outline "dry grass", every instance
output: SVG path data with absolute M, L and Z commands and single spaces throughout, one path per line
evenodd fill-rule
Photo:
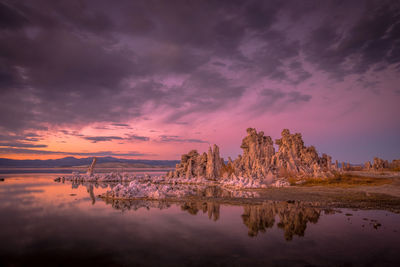
M 366 186 L 377 186 L 387 184 L 391 184 L 392 180 L 388 178 L 379 178 L 369 177 L 357 176 L 349 174 L 337 174 L 331 178 L 309 178 L 304 180 L 300 185 L 303 186 L 324 186 L 343 187 Z M 296 184 L 297 181 L 295 179 L 289 180 L 291 184 Z

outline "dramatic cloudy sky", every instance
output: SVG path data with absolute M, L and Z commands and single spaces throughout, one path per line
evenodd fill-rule
M 315 145 L 318 151 L 327 153 L 341 161 L 363 162 L 377 156 L 391 159 L 400 157 L 400 1 L 238 1 L 234 0 L 216 1 L 154 1 L 150 0 L 136 1 L 30 1 L 0 1 L 0 157 L 17 158 L 57 158 L 70 155 L 79 157 L 108 155 L 127 158 L 178 159 L 180 154 L 194 148 L 204 152 L 212 142 L 218 144 L 224 157 L 236 157 L 241 151 L 239 147 L 248 127 L 253 127 L 276 139 L 284 127 L 303 134 L 306 145 Z

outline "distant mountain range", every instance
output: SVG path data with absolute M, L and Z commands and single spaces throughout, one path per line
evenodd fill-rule
M 92 161 L 94 157 L 82 158 L 69 157 L 65 157 L 60 159 L 38 160 L 17 160 L 4 158 L 0 158 L 0 167 L 8 167 L 17 168 L 22 167 L 26 168 L 39 167 L 43 168 L 62 167 L 71 167 L 76 166 L 89 165 Z M 180 161 L 174 160 L 149 160 L 129 159 L 125 159 L 110 157 L 97 157 L 97 162 L 99 165 L 99 167 L 104 166 L 110 167 L 114 165 L 120 166 L 131 167 L 174 167 Z

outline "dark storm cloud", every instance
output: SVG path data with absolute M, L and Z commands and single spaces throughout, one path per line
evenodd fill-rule
M 288 105 L 293 104 L 297 104 L 309 102 L 312 98 L 312 95 L 304 94 L 298 91 L 293 91 L 285 92 L 279 89 L 273 89 L 265 88 L 267 89 L 260 90 L 258 94 L 258 98 L 259 104 L 251 107 L 252 112 L 257 111 L 257 112 L 264 111 L 280 111 Z
M 1 117 L 0 124 L 3 128 L 15 131 L 26 129 L 45 129 L 44 123 L 55 125 L 83 124 L 87 123 L 129 119 L 143 115 L 141 108 L 147 101 L 173 106 L 177 103 L 170 102 L 173 96 L 165 103 L 161 100 L 163 93 L 152 79 L 130 87 L 128 80 L 148 78 L 161 74 L 191 74 L 190 83 L 201 78 L 202 72 L 196 72 L 198 68 L 209 61 L 212 56 L 235 58 L 243 58 L 238 49 L 247 28 L 256 30 L 265 27 L 269 28 L 276 19 L 277 3 L 264 4 L 256 0 L 248 4 L 229 2 L 198 2 L 174 1 L 170 2 L 128 1 L 116 5 L 106 1 L 84 1 L 80 2 L 68 1 L 39 1 L 40 4 L 24 1 L 2 2 L 1 8 L 2 20 L 1 25 L 9 30 L 2 30 L 0 44 L 0 82 L 2 86 L 1 99 L 7 104 L 0 107 L 0 112 L 10 115 Z M 222 98 L 206 102 L 204 98 L 196 102 L 193 111 L 198 111 L 200 104 L 204 103 L 209 107 L 216 108 L 216 102 L 225 102 Z M 186 101 L 200 93 L 193 92 L 196 88 L 189 90 L 176 90 Z M 226 101 L 240 96 L 238 87 L 230 87 L 226 89 L 228 97 Z M 138 45 L 129 39 L 143 37 Z M 218 95 L 226 88 L 220 87 Z
M 117 136 L 85 136 L 83 138 L 92 142 L 93 143 L 108 141 L 118 140 L 122 140 L 124 138 Z
M 75 136 L 79 137 L 83 137 L 86 135 L 81 134 L 77 131 L 60 130 L 59 130 L 59 132 L 63 133 L 65 135 Z
M 114 123 L 110 125 L 113 125 L 111 126 L 124 127 L 128 127 L 131 125 L 120 123 Z
M 121 153 L 108 151 L 90 152 L 66 152 L 62 151 L 40 150 L 27 149 L 15 148 L 1 148 L 0 146 L 0 153 L 5 154 L 25 154 L 46 155 L 65 155 L 86 156 L 145 156 L 150 154 L 139 153 L 134 151 L 126 153 Z
M 312 75 L 301 61 L 303 57 L 311 64 L 339 79 L 353 73 L 364 73 L 372 67 L 383 70 L 389 66 L 400 62 L 400 30 L 398 1 L 327 1 L 325 5 L 317 1 L 267 1 L 117 1 L 65 1 L 0 1 L 0 115 L 0 130 L 18 133 L 28 130 L 46 130 L 48 126 L 86 125 L 92 123 L 112 124 L 117 127 L 124 127 L 127 120 L 146 116 L 146 106 L 163 107 L 169 111 L 168 121 L 174 123 L 185 115 L 213 112 L 233 104 L 244 95 L 246 87 L 239 84 L 236 78 L 226 73 L 225 69 L 236 72 L 254 72 L 261 78 L 297 85 L 309 79 Z M 293 103 L 308 101 L 311 97 L 299 92 L 286 94 L 284 98 Z M 327 17 L 322 23 L 312 24 L 312 31 L 298 23 L 306 18 L 312 22 L 322 17 Z M 344 5 L 351 21 L 335 19 L 330 13 L 340 13 Z M 179 85 L 170 85 L 162 78 L 179 77 L 184 81 Z M 280 27 L 285 21 L 290 23 L 290 27 Z
M 311 73 L 308 72 L 304 70 L 301 63 L 297 61 L 293 61 L 289 66 L 289 68 L 295 76 L 295 78 L 293 79 L 291 79 L 291 83 L 295 85 L 296 85 L 306 80 L 312 76 Z
M 293 91 L 288 93 L 287 94 L 287 102 L 293 103 L 302 102 L 309 102 L 311 100 L 312 96 L 307 94 L 303 94 L 297 91 Z
M 44 145 L 40 144 L 36 145 L 31 143 L 26 143 L 29 142 L 35 142 L 40 141 L 43 139 L 40 135 L 33 133 L 25 133 L 27 134 L 16 135 L 12 134 L 6 135 L 8 134 L 0 134 L 0 144 L 9 144 L 6 146 L 21 147 L 45 147 Z
M 134 134 L 129 134 L 131 135 L 126 135 L 128 136 L 124 139 L 129 140 L 145 141 L 149 141 L 150 139 L 149 137 L 136 135 Z
M 350 29 L 346 29 L 336 20 L 327 21 L 311 32 L 309 41 L 304 47 L 308 60 L 314 63 L 321 69 L 326 71 L 336 78 L 341 79 L 346 75 L 364 73 L 377 64 L 380 64 L 379 68 L 382 70 L 390 64 L 400 63 L 400 3 L 397 1 L 368 1 L 366 2 L 360 2 L 360 7 L 365 9 L 362 14 L 351 27 Z
M 11 29 L 16 29 L 21 27 L 27 24 L 28 20 L 17 10 L 10 6 L 4 3 L 0 3 L 0 28 Z
M 252 64 L 258 67 L 258 71 L 264 76 L 266 76 L 271 79 L 280 81 L 288 79 L 288 75 L 285 64 L 285 61 L 297 58 L 300 52 L 300 45 L 299 41 L 295 40 L 296 41 L 291 40 L 282 32 L 275 30 L 271 30 L 264 33 L 260 36 L 264 42 L 264 45 L 256 51 L 254 55 Z M 297 70 L 301 70 L 301 65 L 297 65 Z
M 227 65 L 221 62 L 216 61 L 216 62 L 211 63 L 216 66 L 224 67 Z
M 71 136 L 75 136 L 93 142 L 91 143 L 103 142 L 107 142 L 115 140 L 137 141 L 149 141 L 150 139 L 149 137 L 137 135 L 132 133 L 130 134 L 125 134 L 125 136 L 89 136 L 82 134 L 81 134 L 76 131 L 60 130 L 58 131 L 64 134 L 64 135 Z M 126 124 L 120 124 L 122 125 L 117 125 L 120 126 L 125 127 Z M 103 129 L 105 128 L 100 128 Z
M 47 145 L 41 144 L 22 143 L 18 142 L 12 143 L 4 143 L 0 142 L 0 146 L 11 147 L 15 147 L 32 148 L 42 148 L 47 147 Z
M 178 136 L 164 135 L 160 135 L 160 142 L 164 142 L 169 143 L 169 142 L 182 143 L 207 143 L 209 142 L 199 139 L 187 139 L 181 138 Z
M 205 70 L 195 71 L 180 87 L 174 88 L 165 95 L 164 100 L 169 105 L 175 107 L 172 113 L 168 118 L 168 121 L 175 123 L 184 116 L 190 114 L 197 113 L 212 112 L 226 106 L 241 97 L 245 91 L 245 87 L 235 85 L 228 79 L 219 73 Z M 190 106 L 186 104 L 190 102 Z
M 145 136 L 141 136 L 133 134 L 130 134 L 125 137 L 115 136 L 84 136 L 82 137 L 83 139 L 91 141 L 93 143 L 102 142 L 106 142 L 115 140 L 119 140 L 138 141 L 147 141 L 151 138 Z

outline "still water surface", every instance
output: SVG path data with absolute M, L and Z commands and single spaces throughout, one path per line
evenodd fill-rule
M 173 203 L 151 201 L 113 202 L 107 203 L 95 196 L 106 191 L 109 185 L 82 185 L 67 183 L 57 183 L 53 181 L 57 174 L 36 174 L 8 174 L 1 177 L 6 179 L 0 183 L 0 266 L 74 266 L 78 265 L 117 266 L 267 266 L 400 266 L 400 215 L 384 211 L 369 211 L 342 209 L 335 212 L 307 207 L 299 203 L 275 202 L 253 205 L 229 205 L 200 201 Z

